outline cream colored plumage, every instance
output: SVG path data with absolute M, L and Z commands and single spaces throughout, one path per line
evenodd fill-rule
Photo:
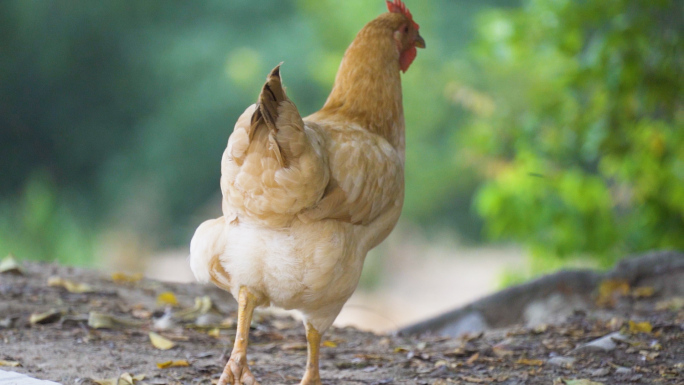
M 305 119 L 301 118 L 296 107 L 287 97 L 281 83 L 279 65 L 269 75 L 256 105 L 250 106 L 238 119 L 223 156 L 221 166 L 221 188 L 223 195 L 223 217 L 202 223 L 191 241 L 191 268 L 199 281 L 212 282 L 237 297 L 245 318 L 241 327 L 239 318 L 235 349 L 219 384 L 256 383 L 246 364 L 247 324 L 253 307 L 270 305 L 301 311 L 307 328 L 309 355 L 303 384 L 319 384 L 318 363 L 318 346 L 320 335 L 328 329 L 357 286 L 366 254 L 389 234 L 399 218 L 404 196 L 404 121 L 401 100 L 400 59 L 405 47 L 425 46 L 416 29 L 410 29 L 410 36 L 397 35 L 410 20 L 405 14 L 394 12 L 382 15 L 364 27 L 345 54 L 332 92 L 323 109 Z

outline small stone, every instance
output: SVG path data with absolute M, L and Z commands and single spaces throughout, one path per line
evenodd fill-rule
M 627 342 L 628 338 L 619 332 L 615 332 L 605 336 L 589 342 L 585 344 L 578 346 L 574 351 L 610 351 L 614 350 L 617 346 L 616 341 Z
M 609 367 L 605 367 L 603 368 L 595 369 L 590 371 L 589 374 L 593 377 L 602 377 L 608 375 L 610 372 L 611 371 Z
M 548 363 L 555 366 L 566 367 L 572 367 L 574 363 L 576 360 L 576 358 L 572 357 L 556 356 L 556 357 L 549 358 Z
M 617 367 L 615 371 L 615 374 L 628 374 L 632 373 L 632 370 L 630 368 L 624 367 Z

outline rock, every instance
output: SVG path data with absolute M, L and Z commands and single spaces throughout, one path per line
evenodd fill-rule
M 600 368 L 589 371 L 590 376 L 595 377 L 602 377 L 607 375 L 610 374 L 611 369 L 609 368 L 611 367 L 602 367 L 604 368 Z
M 616 369 L 615 374 L 630 374 L 632 373 L 632 369 L 625 367 L 619 367 L 617 368 Z
M 566 367 L 571 367 L 577 359 L 573 357 L 557 356 L 556 357 L 549 358 L 548 363 L 555 366 Z
M 619 332 L 615 332 L 605 336 L 589 342 L 585 344 L 581 345 L 573 350 L 578 352 L 583 351 L 602 351 L 606 352 L 614 350 L 617 346 L 616 341 L 627 342 L 628 340 L 627 336 L 624 335 Z
M 477 333 L 488 329 L 487 323 L 483 316 L 478 311 L 473 311 L 460 318 L 459 320 L 449 325 L 441 332 L 446 335 L 455 336 L 460 336 L 467 333 Z
M 556 324 L 562 322 L 570 316 L 577 310 L 587 310 L 589 306 L 580 295 L 564 295 L 560 293 L 554 293 L 545 298 L 534 301 L 528 304 L 525 308 L 523 314 L 523 318 L 526 326 L 531 328 L 546 324 Z
M 40 380 L 33 378 L 27 376 L 19 373 L 13 372 L 4 371 L 0 370 L 0 384 L 15 385 L 61 385 L 55 382 Z

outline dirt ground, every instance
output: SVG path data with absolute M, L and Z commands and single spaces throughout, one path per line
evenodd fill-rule
M 209 384 L 218 379 L 234 336 L 235 302 L 219 289 L 191 284 L 173 284 L 43 264 L 23 263 L 23 274 L 0 273 L 0 368 L 66 384 L 92 384 L 94 380 L 120 377 L 124 372 L 145 377 L 136 384 Z M 684 372 L 684 314 L 681 297 L 664 298 L 656 293 L 644 292 L 637 296 L 627 296 L 599 312 L 578 312 L 563 323 L 532 328 L 516 327 L 456 338 L 429 335 L 415 336 L 376 335 L 351 328 L 333 328 L 325 335 L 321 356 L 321 376 L 324 384 L 583 384 L 682 384 Z M 304 371 L 306 351 L 304 328 L 297 321 L 264 311 L 257 314 L 252 326 L 248 356 L 252 371 L 262 384 L 297 384 Z M 605 350 L 584 344 L 620 330 L 624 333 L 608 342 L 614 346 Z M 168 350 L 156 349 L 148 334 L 156 328 L 159 334 L 175 344 Z M 108 328 L 93 328 L 96 314 L 117 317 Z M 187 366 L 159 368 L 171 360 Z M 179 303 L 174 307 L 158 302 L 163 293 L 161 300 Z M 195 302 L 208 295 L 212 306 L 206 301 Z M 53 310 L 52 315 L 37 316 Z

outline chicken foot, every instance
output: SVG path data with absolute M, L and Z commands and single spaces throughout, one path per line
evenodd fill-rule
M 219 380 L 217 385 L 259 385 L 254 376 L 249 369 L 247 362 L 246 352 L 248 344 L 249 331 L 253 312 L 257 304 L 257 298 L 244 287 L 241 287 L 238 294 L 238 312 L 237 329 L 234 346 L 229 359 Z
M 307 352 L 307 360 L 306 371 L 300 385 L 322 385 L 319 370 L 319 355 L 321 338 L 321 334 L 308 322 L 306 322 Z

